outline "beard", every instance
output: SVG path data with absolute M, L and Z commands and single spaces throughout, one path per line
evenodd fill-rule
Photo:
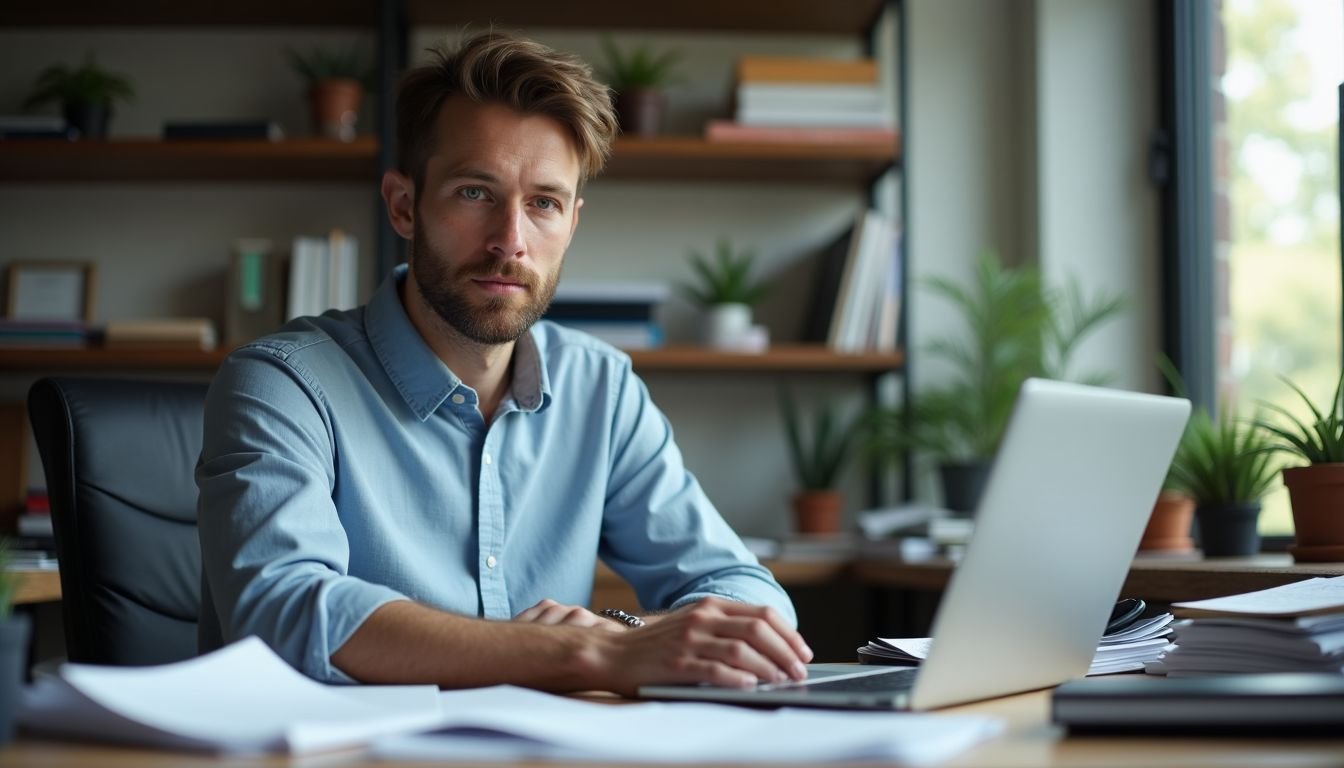
M 516 341 L 545 314 L 554 295 L 559 276 L 559 268 L 545 276 L 520 266 L 515 261 L 488 261 L 468 267 L 456 267 L 429 247 L 417 217 L 411 255 L 410 267 L 421 295 L 438 316 L 464 337 L 479 344 L 496 345 Z M 475 278 L 502 278 L 525 286 L 522 296 L 480 296 L 471 281 Z

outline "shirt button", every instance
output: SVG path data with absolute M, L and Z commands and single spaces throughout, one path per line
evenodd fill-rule
M 461 393 L 457 394 L 453 394 L 451 397 L 451 401 L 455 404 L 460 405 L 465 402 L 465 397 Z
M 488 452 L 483 454 L 483 460 L 484 464 L 488 465 L 492 465 L 492 457 Z
M 497 565 L 497 560 L 495 556 L 491 555 L 486 558 L 486 562 L 487 568 L 492 569 Z

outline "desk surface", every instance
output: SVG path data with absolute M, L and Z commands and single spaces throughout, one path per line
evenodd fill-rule
M 1036 692 L 946 710 L 990 714 L 1004 719 L 1008 727 L 1006 733 L 944 764 L 950 768 L 1034 766 L 1111 766 L 1122 765 L 1201 766 L 1333 766 L 1344 765 L 1344 738 L 1329 740 L 1278 740 L 1155 738 L 1066 738 L 1060 729 L 1048 723 L 1049 692 Z M 238 768 L 245 766 L 321 765 L 325 768 L 365 765 L 417 767 L 426 763 L 373 762 L 359 752 L 335 753 L 296 760 L 281 758 L 257 759 L 222 759 L 178 753 L 39 741 L 20 737 L 14 744 L 0 750 L 0 768 L 27 766 L 97 768 L 153 768 L 175 766 Z

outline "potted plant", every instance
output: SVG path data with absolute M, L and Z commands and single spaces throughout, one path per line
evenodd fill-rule
M 63 116 L 69 126 L 78 130 L 80 138 L 106 139 L 115 102 L 128 102 L 134 99 L 134 90 L 127 76 L 105 69 L 97 64 L 93 52 L 89 52 L 82 66 L 72 68 L 59 64 L 49 66 L 38 75 L 24 104 L 25 109 L 55 101 L 61 104 Z
M 660 133 L 665 104 L 665 87 L 677 78 L 675 68 L 682 55 L 679 50 L 669 50 L 657 55 L 647 46 L 638 46 L 626 55 L 621 52 L 609 36 L 602 40 L 607 63 L 600 74 L 615 94 L 614 104 L 622 134 L 645 138 L 656 136 Z
M 683 293 L 692 301 L 705 309 L 704 340 L 707 345 L 715 348 L 741 350 L 748 339 L 752 326 L 753 307 L 763 298 L 767 290 L 766 283 L 751 276 L 755 255 L 751 250 L 736 250 L 728 238 L 720 238 L 712 258 L 697 250 L 690 251 L 689 259 L 697 280 L 682 285 Z
M 1296 561 L 1344 561 L 1344 458 L 1344 373 L 1342 373 L 1328 411 L 1319 410 L 1297 385 L 1282 376 L 1283 381 L 1296 392 L 1311 413 L 1310 418 L 1300 418 L 1278 405 L 1264 404 L 1285 418 L 1286 427 L 1263 420 L 1258 421 L 1259 426 L 1279 439 L 1272 447 L 1306 462 L 1304 466 L 1285 467 L 1282 471 L 1283 481 L 1290 495 L 1295 541 L 1291 551 Z
M 28 616 L 12 612 L 13 595 L 17 587 L 17 577 L 9 570 L 10 562 L 9 545 L 7 540 L 0 539 L 0 745 L 8 743 L 12 738 L 15 726 L 19 695 L 29 650 L 30 621 Z
M 290 65 L 307 83 L 314 134 L 343 141 L 353 141 L 356 135 L 359 109 L 366 88 L 371 90 L 373 70 L 363 63 L 363 56 L 357 46 L 341 50 L 331 50 L 319 47 L 305 55 L 289 47 L 286 52 Z
M 826 402 L 812 412 L 809 425 L 805 431 L 803 424 L 805 417 L 789 389 L 780 387 L 781 413 L 785 428 L 790 459 L 799 489 L 793 497 L 794 525 L 796 531 L 807 534 L 832 534 L 840 531 L 843 494 L 836 486 L 854 443 L 860 416 L 842 419 L 832 404 Z
M 1277 467 L 1272 463 L 1273 443 L 1269 435 L 1255 423 L 1238 422 L 1223 408 L 1216 423 L 1204 409 L 1197 409 L 1193 414 L 1172 463 L 1171 476 L 1174 486 L 1195 500 L 1195 514 L 1199 524 L 1201 547 L 1206 557 L 1237 557 L 1254 555 L 1259 549 L 1258 519 L 1263 496 L 1270 490 L 1277 475 Z
M 948 336 L 933 340 L 925 349 L 929 357 L 949 363 L 951 374 L 946 383 L 911 396 L 907 408 L 878 410 L 868 428 L 867 447 L 880 457 L 892 458 L 912 449 L 927 452 L 939 458 L 945 508 L 965 515 L 975 510 L 1022 381 L 1033 376 L 1101 384 L 1108 378 L 1103 373 L 1078 374 L 1072 370 L 1072 358 L 1082 340 L 1125 308 L 1121 297 L 1105 295 L 1086 297 L 1075 280 L 1056 290 L 1045 287 L 1037 269 L 1030 267 L 1004 268 L 992 252 L 984 252 L 977 262 L 974 283 L 968 288 L 944 277 L 928 279 L 925 285 L 956 308 L 966 329 L 965 338 Z

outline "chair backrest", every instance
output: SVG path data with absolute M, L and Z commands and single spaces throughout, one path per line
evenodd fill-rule
M 202 444 L 203 407 L 207 384 L 63 377 L 38 380 L 28 394 L 29 413 L 45 472 L 59 563 L 68 658 L 75 662 L 123 665 L 157 664 L 189 658 L 197 653 L 196 627 L 200 601 L 200 553 L 196 527 L 197 490 L 192 477 Z

